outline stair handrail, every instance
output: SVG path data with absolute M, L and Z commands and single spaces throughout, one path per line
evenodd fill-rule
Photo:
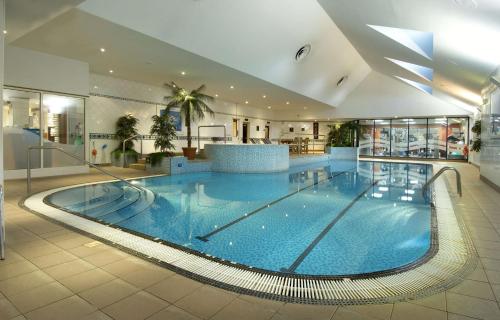
M 31 194 L 31 150 L 56 150 L 68 156 L 86 164 L 87 165 L 99 171 L 104 174 L 112 177 L 126 184 L 130 187 L 135 189 L 142 193 L 146 193 L 149 191 L 142 187 L 133 184 L 126 180 L 111 173 L 110 172 L 99 167 L 86 160 L 72 154 L 59 147 L 53 146 L 29 146 L 27 152 L 27 195 Z
M 459 171 L 456 168 L 448 166 L 444 166 L 446 167 L 441 168 L 429 181 L 425 183 L 422 189 L 422 194 L 425 196 L 426 191 L 429 186 L 443 173 L 446 171 L 451 170 L 455 172 L 456 176 L 457 193 L 458 193 L 461 198 L 462 196 L 462 192 L 461 175 Z
M 125 150 L 126 142 L 127 142 L 136 138 L 139 137 L 141 142 L 141 158 L 142 156 L 142 145 L 143 137 L 141 134 L 137 134 L 132 136 L 128 138 L 126 138 L 123 142 L 122 155 L 123 159 L 122 163 L 124 168 L 126 167 L 126 161 Z
M 224 129 L 224 144 L 228 143 L 227 142 L 226 130 L 226 126 L 224 125 L 200 125 L 202 126 L 198 126 L 198 133 L 197 138 L 198 150 L 196 151 L 200 152 L 200 128 L 207 128 L 214 127 L 212 128 L 219 127 Z

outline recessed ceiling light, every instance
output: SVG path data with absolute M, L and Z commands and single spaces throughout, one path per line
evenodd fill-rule
M 269 106 L 266 108 L 270 109 L 273 107 Z
M 181 74 L 182 75 L 186 75 L 186 72 L 182 71 Z
M 250 101 L 245 101 L 245 104 L 248 104 L 249 102 Z
M 268 97 L 266 95 L 262 95 L 262 99 L 263 97 L 264 99 Z
M 289 105 L 291 103 L 288 101 L 287 100 L 286 105 Z
M 234 86 L 232 85 L 231 84 L 230 89 L 234 89 Z
M 7 34 L 7 30 L 3 30 L 3 34 Z
M 109 70 L 109 73 L 113 73 L 114 71 L 113 70 Z
M 106 49 L 104 48 L 100 48 L 100 52 L 104 53 L 105 51 L 106 53 Z
M 215 97 L 218 97 L 220 95 L 216 94 L 215 93 Z
M 93 87 L 94 89 L 98 89 L 98 86 L 94 85 Z

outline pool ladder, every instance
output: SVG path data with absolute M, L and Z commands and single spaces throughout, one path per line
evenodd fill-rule
M 431 184 L 442 174 L 446 171 L 451 170 L 455 172 L 456 176 L 457 193 L 458 193 L 461 198 L 462 196 L 461 173 L 460 175 L 460 173 L 456 168 L 448 166 L 445 166 L 438 171 L 427 183 L 425 183 L 422 189 L 422 194 L 425 196 L 426 191 L 430 185 Z

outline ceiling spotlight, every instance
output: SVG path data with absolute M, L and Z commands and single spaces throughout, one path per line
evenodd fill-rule
M 232 85 L 231 84 L 230 89 L 234 89 L 234 86 Z
M 181 74 L 182 75 L 186 75 L 186 72 L 182 71 Z
M 288 101 L 287 100 L 286 105 L 289 105 L 291 103 Z
M 269 106 L 266 108 L 270 109 L 273 107 Z
M 106 53 L 106 49 L 104 48 L 100 48 L 100 52 L 104 53 L 105 51 Z
M 245 101 L 245 104 L 248 104 L 249 102 L 250 101 Z
M 3 34 L 7 34 L 7 30 L 3 30 Z
M 109 73 L 113 73 L 114 71 L 113 70 L 109 70 Z
M 218 97 L 220 95 L 216 94 L 215 93 L 215 97 Z
M 262 99 L 263 97 L 264 99 L 268 97 L 266 95 L 262 95 Z
M 96 85 L 93 86 L 94 89 L 98 89 L 98 86 Z

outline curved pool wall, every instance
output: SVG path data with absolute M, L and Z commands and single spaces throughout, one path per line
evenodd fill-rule
M 263 173 L 285 171 L 289 169 L 289 148 L 287 145 L 265 144 L 260 145 L 244 144 L 205 144 L 205 154 L 212 163 L 211 170 L 217 172 L 248 173 Z
M 181 190 L 171 196 L 184 201 L 184 208 L 197 203 L 205 213 L 201 220 L 194 219 L 195 214 L 176 214 L 170 222 L 177 221 L 183 228 L 173 228 L 166 233 L 171 234 L 175 231 L 178 233 L 167 241 L 161 231 L 165 226 L 161 221 L 169 216 L 168 212 L 176 211 L 176 203 L 162 197 L 162 193 L 154 188 L 165 183 L 158 183 L 162 178 L 139 180 L 137 182 L 156 192 L 155 203 L 151 207 L 158 206 L 158 199 L 163 213 L 142 215 L 142 221 L 156 222 L 148 225 L 150 230 L 133 230 L 133 227 L 137 227 L 137 221 L 132 223 L 126 211 L 117 215 L 119 219 L 115 217 L 109 220 L 115 223 L 112 227 L 103 225 L 110 221 L 95 219 L 92 221 L 70 214 L 67 211 L 55 210 L 52 206 L 36 204 L 37 199 L 57 199 L 58 190 L 40 194 L 27 200 L 26 205 L 44 215 L 70 225 L 78 225 L 81 230 L 90 232 L 106 242 L 112 233 L 110 241 L 121 247 L 134 250 L 139 256 L 144 254 L 152 258 L 154 263 L 167 264 L 165 266 L 196 279 L 231 290 L 284 301 L 307 302 L 307 303 L 362 303 L 367 301 L 381 302 L 387 299 L 400 299 L 408 294 L 403 294 L 395 289 L 391 277 L 398 277 L 412 294 L 423 294 L 455 279 L 452 274 L 446 277 L 443 274 L 450 272 L 450 262 L 442 261 L 451 258 L 449 253 L 438 252 L 438 243 L 444 244 L 450 250 L 461 244 L 454 238 L 451 246 L 448 243 L 450 241 L 449 232 L 446 230 L 452 224 L 456 230 L 456 223 L 451 223 L 453 217 L 442 218 L 439 227 L 441 233 L 431 233 L 431 229 L 438 230 L 438 224 L 431 227 L 431 209 L 427 218 L 417 211 L 412 213 L 400 206 L 391 212 L 386 212 L 386 216 L 399 215 L 399 219 L 382 219 L 376 214 L 380 212 L 374 204 L 375 198 L 380 201 L 374 189 L 370 189 L 368 194 L 365 192 L 359 200 L 370 204 L 359 208 L 360 203 L 356 203 L 349 210 L 354 210 L 335 223 L 337 224 L 319 242 L 326 241 L 329 245 L 324 248 L 331 248 L 328 238 L 336 234 L 344 241 L 349 235 L 349 225 L 361 220 L 365 222 L 360 226 L 370 230 L 363 230 L 364 233 L 376 230 L 383 240 L 385 233 L 380 231 L 388 221 L 404 221 L 415 215 L 420 221 L 428 220 L 427 225 L 430 227 L 408 239 L 401 239 L 400 246 L 405 248 L 419 247 L 421 250 L 414 251 L 413 256 L 397 265 L 376 266 L 376 263 L 364 261 L 358 265 L 370 265 L 372 269 L 357 270 L 365 275 L 360 277 L 340 268 L 352 268 L 351 261 L 374 258 L 377 261 L 387 260 L 387 257 L 381 259 L 372 248 L 364 247 L 358 243 L 353 247 L 362 247 L 368 250 L 352 255 L 352 250 L 343 245 L 334 250 L 322 250 L 318 244 L 302 259 L 296 259 L 306 250 L 297 250 L 297 244 L 304 243 L 312 244 L 316 236 L 337 218 L 332 215 L 329 219 L 314 219 L 315 223 L 304 229 L 313 229 L 313 236 L 310 236 L 307 241 L 300 241 L 308 237 L 301 234 L 297 230 L 283 229 L 291 236 L 287 238 L 277 238 L 278 241 L 256 242 L 248 239 L 253 236 L 262 238 L 264 230 L 274 230 L 274 233 L 283 234 L 276 229 L 279 225 L 288 224 L 283 222 L 289 218 L 297 219 L 307 224 L 309 219 L 300 216 L 300 210 L 296 217 L 272 218 L 284 212 L 274 208 L 280 209 L 281 204 L 268 206 L 274 199 L 292 198 L 298 195 L 308 198 L 322 196 L 326 197 L 325 191 L 343 188 L 354 178 L 361 179 L 360 176 L 375 180 L 397 170 L 380 164 L 375 171 L 367 169 L 366 164 L 357 169 L 355 175 L 345 173 L 348 164 L 330 170 L 330 177 L 334 176 L 337 182 L 331 185 L 332 189 L 322 185 L 325 181 L 331 182 L 327 175 L 322 175 L 326 172 L 324 164 L 314 169 L 306 165 L 289 174 L 278 173 L 273 178 L 275 182 L 255 180 L 259 193 L 254 194 L 252 199 L 245 198 L 249 188 L 235 188 L 244 181 L 236 181 L 229 191 L 221 187 L 221 181 L 228 179 L 232 174 L 216 174 L 220 181 L 214 180 L 210 173 L 169 177 L 171 190 Z M 217 210 L 210 210 L 210 208 L 221 204 L 225 209 L 232 209 L 226 206 L 234 202 L 250 202 L 251 206 L 246 209 L 257 206 L 257 214 L 252 214 L 248 219 L 241 216 L 243 222 L 233 224 L 221 232 L 216 230 L 222 226 L 224 221 L 214 230 L 217 231 L 213 236 L 208 233 L 209 241 L 199 241 L 197 246 L 191 244 L 203 237 L 203 231 L 210 231 L 210 228 L 204 228 L 214 223 L 211 217 L 217 216 Z M 286 252 L 294 252 L 295 259 L 277 259 L 281 263 L 273 268 L 259 268 L 264 265 L 253 266 L 258 263 L 247 263 L 243 257 L 238 257 L 231 254 L 249 252 L 249 248 L 257 246 L 259 250 L 254 258 L 266 252 L 270 253 L 284 251 L 283 248 L 287 248 Z M 357 284 L 345 283 L 345 279 L 325 274 L 322 264 L 337 259 L 341 277 L 349 275 L 350 282 L 357 282 Z M 456 275 L 468 269 L 464 253 L 467 251 L 467 245 L 461 245 L 459 258 L 453 255 Z M 403 169 L 409 184 L 403 186 L 404 190 L 415 183 L 415 176 L 421 173 Z M 104 192 L 95 189 L 95 184 L 91 194 L 86 194 L 85 199 L 98 199 Z M 233 235 L 242 235 L 242 242 L 252 244 L 242 248 L 236 240 L 232 243 Z M 105 190 L 113 202 L 117 196 L 116 189 Z M 430 273 L 436 273 L 432 281 L 421 277 Z M 382 189 L 390 195 L 392 187 L 382 185 Z M 405 229 L 396 228 L 400 235 L 408 234 Z M 328 255 L 343 249 L 342 253 L 329 257 Z M 337 230 L 343 223 L 345 226 L 340 228 L 347 231 L 345 234 Z M 230 254 L 224 259 L 221 259 L 221 252 Z M 227 247 L 239 248 L 232 253 Z M 371 285 L 375 291 L 373 292 L 365 286 Z M 214 245 L 213 251 L 204 246 Z M 254 218 L 258 223 L 247 223 Z M 302 260 L 294 266 L 293 260 Z M 315 224 L 320 224 L 320 228 L 314 229 Z M 267 221 L 268 225 L 261 225 L 262 221 Z M 155 227 L 158 221 L 163 227 Z M 225 280 L 220 282 L 221 278 L 226 273 Z M 269 288 L 271 282 L 277 287 Z M 129 221 L 121 225 L 120 220 Z M 422 279 L 414 283 L 415 277 Z M 239 218 L 225 221 L 230 223 Z M 277 244 L 270 247 L 266 243 Z M 376 285 L 371 281 L 376 278 Z M 282 187 L 288 183 L 289 188 Z M 251 226 L 257 227 L 256 230 L 251 229 Z M 369 237 L 370 243 L 375 241 Z M 430 269 L 426 266 L 434 264 Z M 326 286 L 318 293 L 318 289 Z M 414 197 L 419 202 L 418 195 Z M 349 253 L 354 259 L 349 259 Z M 59 203 L 67 206 L 68 203 Z M 267 259 L 274 262 L 276 259 Z M 263 175 L 258 175 L 261 180 Z M 396 177 L 398 182 L 401 177 Z M 448 264 L 445 271 L 444 265 Z M 138 247 L 138 243 L 144 243 Z

